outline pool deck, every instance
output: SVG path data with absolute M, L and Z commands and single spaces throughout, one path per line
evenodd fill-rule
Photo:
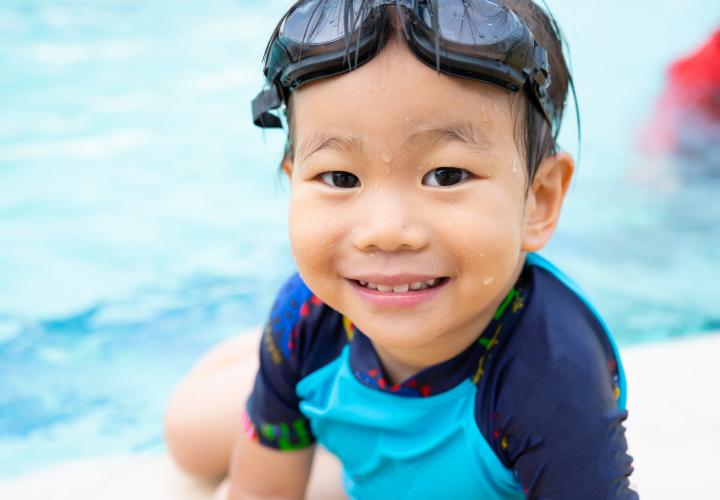
M 717 468 L 717 456 L 720 449 L 720 336 L 719 332 L 711 335 L 623 349 L 622 354 L 629 382 L 627 435 L 636 470 L 632 477 L 632 483 L 644 499 L 710 498 L 717 489 L 713 478 Z M 166 455 L 160 453 L 101 457 L 95 459 L 66 463 L 22 476 L 13 480 L 0 480 L 0 498 L 16 500 L 116 500 L 135 499 L 210 500 L 215 484 L 192 480 L 177 470 Z

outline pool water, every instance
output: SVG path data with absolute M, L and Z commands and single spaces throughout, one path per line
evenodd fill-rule
M 171 388 L 205 348 L 262 322 L 280 283 L 294 269 L 286 239 L 287 188 L 275 172 L 283 142 L 281 133 L 259 131 L 250 124 L 249 101 L 261 85 L 260 58 L 267 36 L 289 1 L 214 0 L 209 2 L 103 0 L 89 1 L 6 0 L 0 4 L 0 409 L 0 475 L 11 476 L 63 460 L 103 453 L 152 449 L 162 446 L 161 416 Z M 559 231 L 545 253 L 585 287 L 624 345 L 720 329 L 720 234 L 717 178 L 688 178 L 678 164 L 668 165 L 635 152 L 635 138 L 662 87 L 664 66 L 699 43 L 720 21 L 720 8 L 715 0 L 659 3 L 651 0 L 601 3 L 558 0 L 549 2 L 568 36 L 583 121 L 581 163 Z M 571 113 L 560 140 L 573 154 L 579 151 Z

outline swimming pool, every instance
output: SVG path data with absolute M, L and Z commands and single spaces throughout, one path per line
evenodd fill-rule
M 10 0 L 0 4 L 0 371 L 0 475 L 13 475 L 60 460 L 107 452 L 143 450 L 161 446 L 161 415 L 170 389 L 203 350 L 220 340 L 262 322 L 276 289 L 293 268 L 285 235 L 286 189 L 275 172 L 283 137 L 251 127 L 248 102 L 261 85 L 259 60 L 266 38 L 288 1 L 214 0 L 208 4 L 163 0 L 151 2 Z M 546 252 L 589 292 L 624 345 L 720 329 L 720 246 L 718 180 L 683 180 L 634 153 L 633 140 L 661 86 L 665 64 L 701 41 L 720 20 L 717 1 L 699 0 L 658 8 L 658 1 L 606 2 L 602 7 L 566 0 L 550 2 L 568 35 L 584 125 L 581 165 L 559 232 Z M 578 150 L 570 114 L 561 141 L 571 152 Z

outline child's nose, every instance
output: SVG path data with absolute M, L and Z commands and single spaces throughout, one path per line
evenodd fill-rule
M 398 199 L 393 201 L 385 201 L 381 203 L 370 203 L 356 213 L 352 230 L 353 243 L 359 249 L 365 251 L 379 250 L 388 252 L 400 250 L 419 250 L 427 246 L 430 240 L 428 231 L 421 222 L 415 217 L 411 208 Z

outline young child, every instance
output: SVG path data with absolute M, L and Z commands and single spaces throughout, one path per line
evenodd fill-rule
M 316 442 L 340 459 L 346 495 L 366 499 L 506 499 L 523 498 L 572 499 L 638 498 L 628 485 L 632 469 L 624 433 L 625 381 L 617 350 L 601 318 L 569 279 L 536 253 L 551 239 L 575 167 L 571 156 L 557 151 L 555 141 L 570 81 L 555 22 L 531 0 L 301 0 L 293 5 L 273 33 L 265 58 L 268 85 L 253 103 L 254 121 L 263 127 L 280 127 L 283 121 L 270 111 L 286 107 L 289 138 L 283 167 L 291 183 L 290 240 L 298 271 L 281 289 L 262 335 L 258 374 L 246 405 L 239 387 L 242 348 L 227 346 L 210 355 L 180 388 L 169 410 L 167 428 L 169 446 L 184 469 L 203 475 L 225 472 L 231 439 L 236 441 L 230 469 L 229 498 L 300 498 L 305 496 Z

